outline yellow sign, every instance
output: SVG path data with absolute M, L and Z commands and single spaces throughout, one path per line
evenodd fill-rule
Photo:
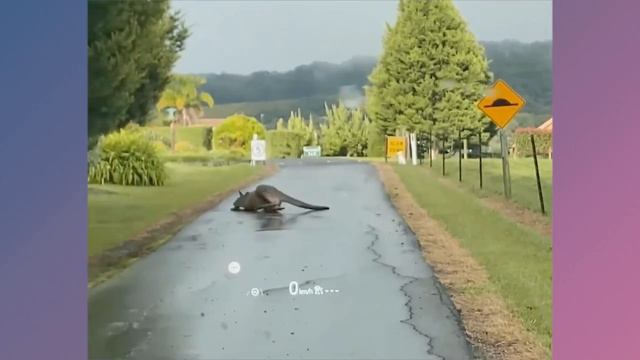
M 499 127 L 504 129 L 514 117 L 526 104 L 525 100 L 506 83 L 502 80 L 498 80 L 489 91 L 489 94 L 479 101 L 478 108 L 494 122 Z
M 396 156 L 398 152 L 400 152 L 404 153 L 406 145 L 405 137 L 399 136 L 391 136 L 387 137 L 387 156 Z

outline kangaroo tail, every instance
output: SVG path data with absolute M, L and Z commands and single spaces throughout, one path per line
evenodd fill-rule
M 294 198 L 282 192 L 275 188 L 270 189 L 277 192 L 282 202 L 288 203 L 295 206 L 306 209 L 313 210 L 328 210 L 331 209 L 327 206 L 321 206 L 309 204 L 300 200 Z

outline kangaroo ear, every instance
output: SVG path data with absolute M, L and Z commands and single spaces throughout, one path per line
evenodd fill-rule
M 240 191 L 238 191 L 239 195 L 242 196 L 243 196 L 243 193 Z

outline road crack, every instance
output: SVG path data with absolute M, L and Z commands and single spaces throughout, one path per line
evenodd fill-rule
M 437 354 L 433 353 L 434 347 L 432 343 L 433 337 L 421 331 L 413 322 L 415 315 L 412 304 L 413 298 L 405 288 L 409 286 L 420 279 L 412 276 L 401 274 L 394 265 L 388 264 L 380 260 L 382 258 L 382 254 L 375 250 L 374 245 L 379 242 L 380 238 L 376 228 L 371 225 L 367 225 L 368 229 L 365 233 L 373 238 L 370 244 L 367 246 L 367 250 L 371 251 L 375 256 L 373 262 L 391 269 L 392 273 L 396 276 L 409 280 L 410 281 L 404 283 L 399 289 L 402 294 L 404 295 L 407 300 L 404 304 L 408 311 L 409 317 L 400 321 L 402 323 L 411 327 L 414 332 L 425 338 L 426 338 L 429 349 L 428 353 L 435 356 L 439 359 L 446 360 L 445 358 Z M 436 287 L 437 290 L 441 299 L 443 295 L 440 288 Z

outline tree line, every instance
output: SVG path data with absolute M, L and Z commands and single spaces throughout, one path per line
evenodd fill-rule
M 217 105 L 223 105 L 206 112 L 207 116 L 222 117 L 229 115 L 239 108 L 244 108 L 246 113 L 257 117 L 261 112 L 272 121 L 282 116 L 286 116 L 291 108 L 301 107 L 305 113 L 312 113 L 320 115 L 324 112 L 324 102 L 337 102 L 340 87 L 352 85 L 360 89 L 368 84 L 368 77 L 378 62 L 379 58 L 368 56 L 361 56 L 339 64 L 319 62 L 299 66 L 289 72 L 274 72 L 262 71 L 247 75 L 227 74 L 199 74 L 208 81 L 202 90 L 215 95 Z M 550 114 L 552 94 L 552 74 L 551 41 L 527 43 L 508 40 L 496 42 L 479 42 L 484 49 L 489 65 L 489 70 L 493 73 L 495 78 L 502 78 L 519 91 L 528 101 L 523 113 L 546 115 Z

